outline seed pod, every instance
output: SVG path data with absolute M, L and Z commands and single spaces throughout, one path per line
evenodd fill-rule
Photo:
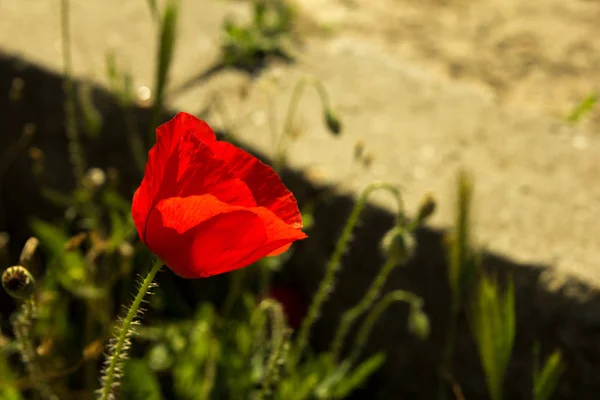
M 423 310 L 417 307 L 413 307 L 410 312 L 409 317 L 409 328 L 412 333 L 416 335 L 419 339 L 424 340 L 429 336 L 430 328 L 429 320 L 427 315 L 423 311 Z
M 399 227 L 395 227 L 385 234 L 381 241 L 381 249 L 388 258 L 393 258 L 397 264 L 401 264 L 407 261 L 411 257 L 414 252 L 415 245 L 415 241 L 413 237 L 403 229 Z
M 27 300 L 32 296 L 35 290 L 35 280 L 29 271 L 25 268 L 21 266 L 13 266 L 6 269 L 2 275 L 2 285 L 6 292 L 13 298 L 21 300 Z
M 417 220 L 419 224 L 423 224 L 428 218 L 432 216 L 436 209 L 436 204 L 435 200 L 431 195 L 427 195 L 422 201 L 419 208 L 417 216 Z
M 342 130 L 342 126 L 341 122 L 339 118 L 331 109 L 327 108 L 325 111 L 325 115 L 324 116 L 325 122 L 330 132 L 337 136 L 338 135 L 340 134 Z

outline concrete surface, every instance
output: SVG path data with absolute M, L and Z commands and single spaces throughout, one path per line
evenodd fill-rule
M 216 93 L 226 101 L 228 121 L 242 140 L 269 154 L 272 150 L 271 118 L 281 127 L 292 87 L 301 76 L 314 75 L 323 81 L 346 129 L 341 137 L 331 137 L 323 127 L 316 94 L 309 90 L 298 115 L 299 137 L 290 145 L 290 166 L 305 170 L 308 176 L 319 182 L 344 182 L 344 190 L 355 192 L 376 178 L 402 184 L 409 210 L 429 191 L 441 204 L 432 224 L 444 227 L 452 223 L 452 190 L 456 169 L 466 166 L 476 177 L 477 232 L 482 245 L 519 262 L 553 265 L 551 277 L 557 283 L 564 277 L 573 277 L 599 287 L 600 269 L 597 253 L 600 248 L 600 185 L 597 180 L 600 141 L 596 113 L 577 129 L 565 125 L 562 111 L 595 89 L 591 82 L 597 81 L 600 63 L 599 43 L 589 39 L 600 35 L 600 3 L 588 1 L 527 3 L 507 2 L 447 1 L 429 1 L 417 3 L 384 1 L 361 4 L 357 1 L 307 0 L 300 3 L 304 21 L 303 44 L 296 65 L 274 65 L 255 81 L 238 72 L 224 72 L 202 82 L 189 82 L 217 61 L 220 26 L 224 17 L 231 14 L 241 19 L 248 15 L 247 3 L 183 0 L 171 89 L 183 86 L 184 90 L 173 91 L 168 106 L 195 113 L 214 103 Z M 71 1 L 75 75 L 106 83 L 104 54 L 114 48 L 120 64 L 133 73 L 136 86 L 152 86 L 156 30 L 144 1 L 79 1 Z M 61 67 L 58 0 L 0 0 L 0 49 L 58 71 Z M 359 140 L 374 158 L 369 168 L 354 161 L 354 149 Z M 220 114 L 210 113 L 209 122 L 216 126 L 224 125 Z M 377 198 L 378 205 L 390 206 L 386 198 Z

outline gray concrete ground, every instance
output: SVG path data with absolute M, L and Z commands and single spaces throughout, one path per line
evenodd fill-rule
M 224 72 L 198 84 L 188 82 L 215 63 L 218 57 L 220 27 L 224 17 L 231 14 L 241 19 L 248 15 L 247 3 L 183 0 L 179 36 L 170 88 L 185 86 L 184 90 L 172 91 L 168 106 L 194 113 L 214 103 L 217 94 L 226 102 L 228 118 L 213 112 L 208 119 L 214 126 L 233 125 L 240 138 L 268 154 L 273 151 L 272 118 L 281 126 L 292 88 L 302 76 L 315 76 L 323 81 L 346 129 L 341 137 L 330 136 L 323 127 L 316 94 L 309 90 L 298 115 L 299 137 L 291 144 L 289 163 L 319 182 L 344 182 L 343 190 L 355 192 L 376 178 L 403 185 L 408 208 L 413 210 L 424 194 L 431 192 L 441 204 L 432 224 L 444 227 L 452 223 L 452 191 L 455 174 L 461 166 L 473 172 L 476 182 L 476 228 L 481 245 L 517 261 L 553 265 L 552 282 L 560 282 L 564 276 L 575 277 L 595 286 L 600 285 L 600 267 L 597 254 L 600 247 L 600 187 L 597 177 L 600 143 L 598 110 L 576 129 L 565 124 L 564 116 L 572 105 L 593 91 L 600 71 L 600 44 L 590 39 L 599 35 L 600 3 L 588 1 L 519 3 L 515 1 L 479 2 L 475 1 L 371 2 L 320 0 L 301 0 L 303 45 L 296 64 L 272 66 L 255 81 L 238 72 Z M 111 48 L 117 52 L 119 63 L 133 73 L 136 87 L 152 86 L 156 30 L 144 1 L 79 1 L 72 1 L 73 52 L 76 75 L 106 84 L 104 56 Z M 0 0 L 0 49 L 57 71 L 61 66 L 58 0 Z M 362 142 L 374 161 L 366 168 L 354 160 L 355 143 Z M 375 202 L 391 208 L 386 198 L 376 198 Z

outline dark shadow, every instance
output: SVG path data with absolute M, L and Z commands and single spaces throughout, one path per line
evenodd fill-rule
M 550 292 L 540 285 L 541 274 L 550 266 L 520 264 L 500 255 L 488 253 L 484 258 L 484 266 L 502 276 L 513 275 L 515 280 L 518 310 L 518 331 L 512 362 L 508 373 L 505 399 L 531 399 L 531 355 L 535 341 L 540 340 L 543 355 L 556 348 L 563 349 L 568 367 L 557 391 L 556 399 L 595 399 L 600 390 L 600 296 L 582 282 L 572 281 L 562 291 Z M 32 176 L 30 159 L 26 150 L 16 158 L 0 181 L 0 230 L 11 234 L 11 261 L 15 262 L 20 248 L 31 233 L 27 221 L 34 216 L 50 221 L 60 219 L 63 211 L 46 203 L 39 193 L 40 183 L 65 192 L 73 187 L 65 134 L 61 77 L 16 58 L 0 54 L 0 151 L 4 151 L 20 137 L 24 124 L 31 123 L 37 127 L 31 144 L 45 153 L 45 168 L 39 181 Z M 390 309 L 376 325 L 366 349 L 367 355 L 383 349 L 388 355 L 386 364 L 353 399 L 434 399 L 437 382 L 436 372 L 448 322 L 449 296 L 441 231 L 426 228 L 418 231 L 416 252 L 409 264 L 396 270 L 387 282 L 386 289 L 407 289 L 423 297 L 432 327 L 431 337 L 424 342 L 418 340 L 407 331 L 406 307 L 399 305 Z M 356 304 L 383 262 L 378 250 L 380 238 L 393 224 L 393 215 L 377 207 L 368 207 L 354 236 L 353 245 L 344 258 L 343 269 L 336 280 L 336 287 L 312 334 L 312 344 L 315 349 L 322 349 L 328 346 L 342 311 Z M 315 228 L 309 232 L 310 239 L 299 243 L 286 269 L 289 276 L 308 298 L 314 293 L 323 275 L 323 266 L 333 249 L 337 237 L 355 201 L 352 197 L 336 195 L 328 197 L 315 208 Z M 109 93 L 93 86 L 93 102 L 102 114 L 104 122 L 100 139 L 82 138 L 89 165 L 105 168 L 114 167 L 120 172 L 121 190 L 129 199 L 141 178 L 141 172 L 134 167 L 123 131 L 125 124 L 122 111 Z M 485 383 L 466 319 L 463 314 L 457 338 L 453 372 L 467 399 L 487 399 Z M 179 293 L 181 307 L 193 307 L 200 292 L 205 299 L 222 297 L 225 276 L 196 281 L 182 280 L 167 271 L 159 276 L 162 289 Z M 328 189 L 315 186 L 297 171 L 287 170 L 281 176 L 303 205 Z M 149 111 L 135 108 L 134 113 L 141 132 L 148 132 Z M 15 78 L 23 79 L 24 85 L 19 101 L 9 101 L 9 93 Z M 2 292 L 0 296 L 0 308 L 3 324 L 14 303 Z M 569 287 L 589 294 L 587 302 L 578 301 L 564 293 Z M 175 307 L 166 311 L 172 319 L 187 312 Z
M 228 69 L 239 71 L 247 74 L 250 78 L 254 79 L 258 78 L 265 69 L 274 62 L 282 62 L 286 64 L 291 64 L 294 60 L 290 56 L 282 52 L 270 53 L 264 51 L 260 51 L 247 62 L 241 62 L 237 64 L 228 65 L 222 61 L 218 61 L 214 65 L 194 76 L 170 90 L 171 95 L 178 95 L 188 90 L 209 80 L 217 74 Z

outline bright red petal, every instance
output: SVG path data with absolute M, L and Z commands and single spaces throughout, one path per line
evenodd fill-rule
M 266 255 L 269 256 L 277 256 L 282 254 L 288 250 L 291 246 L 291 243 L 275 250 L 268 254 Z
M 258 206 L 263 206 L 270 210 L 278 217 L 286 223 L 294 228 L 302 228 L 302 221 L 295 197 L 284 185 L 279 177 L 273 169 L 245 151 L 240 149 L 229 143 L 225 142 L 214 142 L 210 146 L 216 157 L 222 159 L 229 165 L 229 169 L 247 185 L 251 191 L 255 199 Z
M 159 143 L 163 146 L 170 148 L 169 153 L 176 146 L 179 139 L 187 133 L 189 132 L 205 143 L 209 144 L 216 141 L 216 137 L 213 131 L 207 123 L 190 114 L 184 112 L 180 112 L 170 120 L 165 123 L 158 126 L 156 130 L 157 144 Z
M 194 131 L 189 130 L 183 135 L 175 134 L 178 138 L 177 143 L 171 141 L 167 133 L 174 132 L 165 130 L 158 138 L 158 142 L 150 151 L 145 174 L 141 184 L 134 196 L 132 208 L 132 216 L 141 239 L 145 242 L 146 222 L 151 211 L 160 200 L 172 197 L 184 197 L 194 195 L 211 194 L 221 201 L 228 204 L 250 207 L 256 206 L 256 202 L 251 192 L 245 183 L 231 172 L 226 162 L 217 158 L 205 143 L 198 138 Z
M 274 251 L 295 241 L 307 237 L 301 230 L 292 228 L 275 216 L 271 211 L 260 207 L 250 208 L 228 205 L 209 195 L 180 198 L 172 198 L 161 201 L 151 213 L 148 221 L 147 238 L 147 245 L 156 254 L 177 274 L 186 278 L 197 278 L 210 276 L 245 267 Z

